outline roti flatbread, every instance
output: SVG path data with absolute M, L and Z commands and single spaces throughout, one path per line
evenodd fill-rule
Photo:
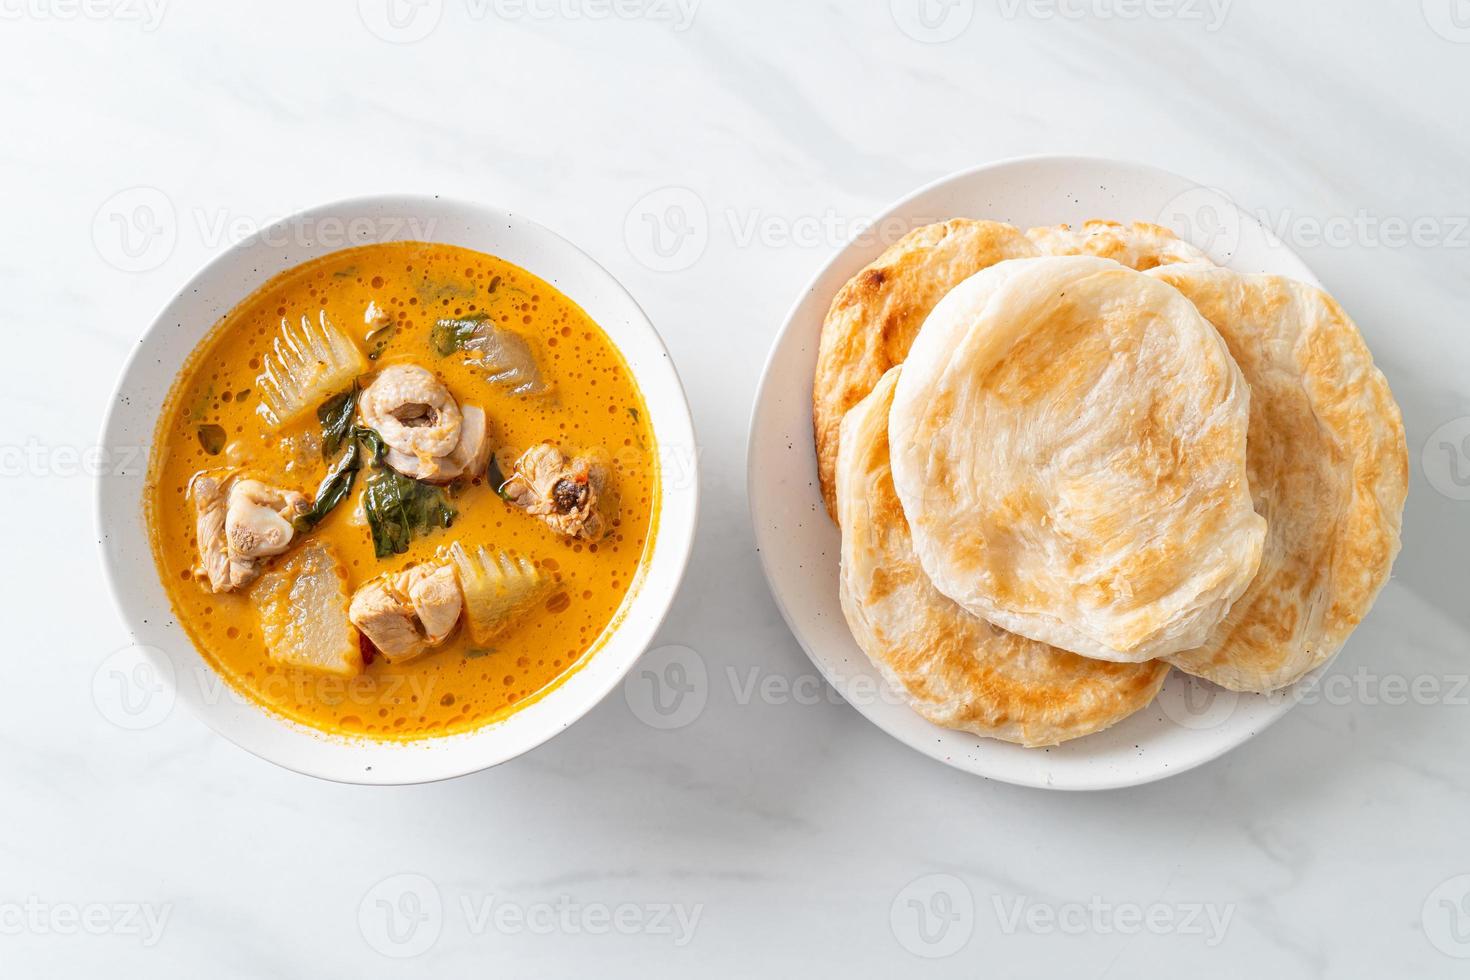
M 1255 579 L 1201 646 L 1169 658 L 1179 668 L 1236 691 L 1266 692 L 1289 684 L 1334 656 L 1367 612 L 1387 578 L 1397 552 L 1408 479 L 1405 437 L 1400 410 L 1352 320 L 1331 297 L 1316 288 L 1283 277 L 1241 274 L 1213 266 L 1164 266 L 1150 275 L 1179 289 L 1220 332 L 1252 389 L 1246 466 L 1256 508 L 1268 523 L 1263 559 Z
M 847 414 L 842 427 L 836 486 L 842 529 L 841 600 L 853 637 L 890 684 L 923 717 L 935 724 L 1029 746 L 1052 745 L 1104 729 L 1151 702 L 1169 671 L 1165 663 L 1117 664 L 1081 657 L 1011 634 L 968 612 L 934 589 L 917 560 L 890 474 L 887 433 L 889 409 L 900 367 L 884 375 L 873 392 Z
M 1012 632 L 1088 657 L 1136 663 L 1199 646 L 1249 584 L 1260 562 L 1266 522 L 1253 509 L 1245 469 L 1249 389 L 1217 332 L 1178 290 L 1108 259 L 1077 256 L 1014 260 L 991 267 L 952 290 L 933 311 L 913 345 L 896 388 L 890 419 L 892 473 L 920 562 L 937 589 L 972 613 Z
M 1139 271 L 1144 271 L 1163 265 L 1178 263 L 1210 263 L 1208 256 L 1196 247 L 1178 238 L 1170 229 L 1152 224 L 1137 222 L 1126 225 L 1111 221 L 1089 220 L 1076 230 L 1065 224 L 1056 226 L 1032 228 L 1025 233 L 1046 255 L 1090 255 L 1111 259 Z
M 844 285 L 835 297 L 823 325 L 813 387 L 813 419 L 821 491 L 830 516 L 837 520 L 833 484 L 842 416 L 868 393 L 888 369 L 902 362 L 927 315 L 950 289 L 976 272 L 1003 260 L 1042 254 L 1018 229 L 1003 223 L 959 218 L 918 228 L 903 237 Z

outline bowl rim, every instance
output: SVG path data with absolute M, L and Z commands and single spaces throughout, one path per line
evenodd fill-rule
M 1225 740 L 1181 765 L 1131 776 L 1103 775 L 1091 781 L 1059 785 L 1044 779 L 981 772 L 930 742 L 918 742 L 891 728 L 874 705 L 845 697 L 842 679 L 831 673 L 827 658 L 814 651 L 787 598 L 779 587 L 769 548 L 762 547 L 762 504 L 760 496 L 749 489 L 755 485 L 758 428 L 771 401 L 777 357 L 798 326 L 797 317 L 814 292 L 858 243 L 865 227 L 874 227 L 928 194 L 982 174 L 1017 167 L 1071 166 L 1124 168 L 1161 181 L 1180 182 L 1211 191 L 1215 189 L 1170 170 L 1132 159 L 1084 154 L 1050 153 L 1012 156 L 980 163 L 941 175 L 873 210 L 869 226 L 860 225 L 810 276 L 791 302 L 765 356 L 748 419 L 746 448 L 747 506 L 763 575 L 778 610 L 801 649 L 823 678 L 867 721 L 908 748 L 966 774 L 1028 788 L 1080 792 L 1129 788 L 1159 781 L 1209 763 L 1261 734 L 1289 711 L 1297 701 L 1290 695 L 1301 685 L 1313 684 L 1332 663 L 1331 659 L 1286 688 L 1266 696 L 1271 702 L 1246 735 L 1234 741 Z M 1295 267 L 1292 275 L 1322 289 L 1322 283 L 1294 249 L 1223 193 L 1215 191 L 1234 208 L 1240 221 L 1259 228 L 1268 244 L 1280 250 L 1285 264 Z M 955 737 L 985 738 L 955 730 Z M 911 707 L 902 704 L 902 709 L 918 717 Z
M 386 192 L 337 199 L 303 208 L 277 218 L 211 256 L 165 300 L 132 345 L 113 383 L 99 429 L 98 446 L 108 447 L 130 379 L 155 342 L 170 331 L 169 314 L 190 293 L 216 277 L 232 261 L 296 222 L 385 207 L 421 216 L 426 211 L 458 211 L 477 224 L 503 222 L 544 238 L 627 306 L 628 328 L 641 333 L 667 376 L 661 380 L 667 395 L 658 411 L 648 405 L 659 448 L 686 440 L 692 454 L 684 485 L 672 485 L 666 464 L 660 460 L 660 493 L 655 536 L 640 565 L 640 577 L 582 663 L 547 690 L 504 717 L 465 732 L 412 740 L 388 740 L 340 735 L 317 730 L 250 701 L 256 712 L 281 728 L 321 742 L 382 753 L 422 753 L 437 745 L 466 745 L 478 741 L 494 747 L 494 731 L 567 689 L 574 679 L 593 676 L 586 669 L 632 624 L 630 614 L 636 607 L 641 616 L 621 662 L 568 702 L 553 724 L 544 724 L 515 744 L 477 752 L 472 759 L 428 773 L 375 778 L 370 767 L 335 767 L 295 759 L 241 735 L 214 711 L 204 709 L 191 698 L 177 696 L 183 686 L 165 652 L 140 641 L 140 616 L 125 592 L 107 544 L 110 478 L 105 466 L 93 477 L 92 509 L 99 557 L 110 598 L 131 642 L 161 674 L 161 680 L 210 730 L 255 756 L 290 771 L 338 783 L 358 785 L 415 785 L 454 779 L 500 765 L 545 744 L 598 706 L 638 662 L 667 618 L 687 572 L 698 524 L 700 495 L 697 434 L 685 387 L 664 338 L 627 287 L 584 249 L 541 222 L 500 206 L 439 194 Z M 303 246 L 299 259 L 261 277 L 226 308 L 226 313 L 275 276 L 314 259 L 363 244 L 397 241 L 424 241 L 484 251 L 414 227 L 411 235 L 312 249 Z M 180 630 L 200 677 L 210 676 L 228 692 L 235 686 L 212 668 L 190 635 Z M 584 303 L 555 283 L 556 273 L 526 266 L 512 258 L 497 256 L 541 278 L 582 307 Z M 146 465 L 129 507 L 141 513 L 153 446 L 150 432 Z M 150 550 L 148 561 L 170 616 L 174 611 Z M 219 321 L 217 316 L 189 345 L 185 360 L 209 337 Z M 648 575 L 657 561 L 665 583 L 653 592 Z M 647 381 L 628 365 L 643 394 Z M 182 362 L 170 369 L 175 380 Z M 621 344 L 609 337 L 626 360 Z M 593 321 L 611 335 L 602 320 Z

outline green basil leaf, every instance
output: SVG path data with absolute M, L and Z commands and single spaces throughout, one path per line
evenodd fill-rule
M 368 454 L 367 462 L 374 466 L 380 466 L 386 451 L 386 447 L 380 435 L 375 430 L 357 425 L 353 430 L 353 438 L 360 443 Z
M 348 496 L 354 484 L 356 474 L 362 464 L 362 453 L 357 442 L 353 441 L 341 458 L 328 472 L 319 486 L 312 506 L 308 511 L 294 519 L 293 526 L 300 532 L 308 531 L 319 523 Z
M 364 508 L 374 543 L 375 554 L 379 558 L 405 553 L 414 535 L 427 533 L 435 528 L 449 528 L 457 516 L 457 512 L 445 497 L 440 488 L 405 477 L 387 468 L 376 468 L 367 478 L 364 491 Z
M 486 477 L 495 493 L 503 499 L 508 501 L 511 497 L 504 491 L 504 486 L 508 481 L 504 474 L 499 462 L 497 453 L 491 452 L 487 466 Z
M 293 521 L 295 528 L 302 532 L 308 531 L 321 521 L 337 506 L 348 497 L 354 485 L 356 474 L 365 465 L 379 466 L 386 449 L 377 431 L 361 426 L 352 426 L 346 451 L 330 469 L 317 490 L 312 507 Z
M 353 419 L 355 415 L 359 391 L 355 381 L 351 389 L 334 396 L 319 406 L 317 414 L 322 430 L 322 450 L 323 458 L 328 459 L 334 457 L 353 428 Z
M 465 349 L 466 345 L 484 332 L 489 315 L 483 312 L 479 312 L 460 318 L 445 318 L 437 320 L 431 332 L 431 344 L 436 353 L 442 357 Z

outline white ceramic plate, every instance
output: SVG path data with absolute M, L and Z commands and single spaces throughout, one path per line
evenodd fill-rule
M 255 754 L 295 771 L 341 781 L 378 784 L 427 782 L 480 770 L 530 750 L 576 721 L 620 681 L 647 646 L 670 605 L 686 566 L 695 526 L 698 491 L 694 432 L 687 402 L 669 355 L 647 317 L 612 275 L 562 237 L 524 217 L 482 205 L 421 196 L 381 196 L 331 203 L 290 216 L 236 245 L 196 274 L 165 307 L 134 349 L 111 402 L 101 437 L 112 458 L 135 462 L 104 473 L 98 483 L 98 521 L 103 558 L 117 603 L 135 642 L 129 654 L 158 679 L 160 700 L 189 705 L 216 731 Z M 232 690 L 205 662 L 175 620 L 149 548 L 142 498 L 147 450 L 164 399 L 182 362 L 220 317 L 271 277 L 302 262 L 346 247 L 395 240 L 421 240 L 452 244 L 499 256 L 545 279 L 581 306 L 618 346 L 639 382 L 658 444 L 661 487 L 656 536 L 650 553 L 603 646 L 558 688 L 502 721 L 466 734 L 399 743 L 326 735 L 268 712 Z
M 1216 262 L 1243 271 L 1279 273 L 1317 284 L 1315 277 L 1289 248 L 1219 193 L 1177 175 L 1135 163 L 1079 157 L 1037 157 L 987 165 L 941 179 L 888 208 L 821 270 L 798 298 L 772 348 L 756 398 L 748 446 L 749 498 L 759 553 L 778 606 L 805 651 L 828 682 L 879 727 L 913 748 L 964 771 L 1016 784 L 1057 789 L 1106 789 L 1148 782 L 1200 765 L 1251 738 L 1288 711 L 1312 676 L 1272 696 L 1238 695 L 1174 671 L 1154 704 L 1104 732 L 1047 749 L 1031 749 L 934 726 L 910 710 L 886 685 L 849 633 L 838 599 L 839 532 L 826 514 L 819 492 L 813 437 L 811 391 L 821 325 L 834 294 L 844 282 L 910 229 L 955 216 L 1002 220 L 1023 228 L 1098 218 L 1164 224 L 1209 253 Z

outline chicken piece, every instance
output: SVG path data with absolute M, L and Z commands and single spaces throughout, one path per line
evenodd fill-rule
M 349 619 L 392 662 L 411 660 L 444 640 L 455 628 L 462 606 L 462 593 L 452 565 L 432 562 L 413 566 L 401 572 L 383 574 L 362 586 L 353 596 L 348 613 Z
M 424 651 L 425 644 L 410 602 L 392 588 L 393 575 L 383 575 L 365 584 L 353 594 L 348 613 L 349 619 L 389 660 L 410 658 Z
M 360 395 L 358 407 L 365 424 L 379 433 L 387 447 L 407 456 L 425 460 L 449 455 L 460 442 L 462 419 L 460 408 L 446 387 L 430 371 L 413 364 L 397 364 L 386 367 Z
M 424 633 L 426 642 L 431 646 L 439 644 L 452 632 L 460 616 L 462 605 L 462 593 L 453 565 L 429 563 L 415 566 L 402 573 L 400 579 Z
M 458 476 L 476 477 L 485 472 L 490 452 L 488 425 L 485 413 L 479 406 L 467 405 L 463 407 L 464 427 L 461 439 L 450 456 L 451 463 L 459 468 Z
M 201 560 L 200 576 L 208 581 L 211 591 L 218 593 L 234 591 L 250 584 L 260 575 L 269 559 L 283 553 L 291 546 L 295 533 L 291 520 L 310 508 L 310 500 L 299 492 L 279 489 L 253 479 L 242 478 L 234 470 L 215 470 L 198 474 L 190 487 L 196 511 L 196 531 Z
M 277 489 L 254 479 L 239 479 L 231 486 L 225 522 L 226 536 L 231 553 L 246 558 L 264 558 L 279 555 L 288 549 L 295 533 L 291 519 L 309 510 L 310 502 L 302 493 Z
M 227 471 L 206 471 L 195 476 L 189 485 L 196 515 L 196 538 L 201 561 L 195 571 L 196 576 L 207 580 L 211 591 L 216 593 L 230 591 L 237 586 L 231 583 L 230 570 L 231 566 L 225 530 L 229 476 Z
M 385 456 L 385 462 L 397 472 L 412 479 L 438 484 L 446 484 L 463 476 L 473 478 L 484 472 L 490 454 L 486 414 L 479 406 L 466 405 L 461 408 L 462 420 L 460 440 L 448 456 L 424 458 L 389 449 Z
M 592 542 L 599 540 L 605 532 L 605 522 L 597 510 L 598 501 L 605 485 L 606 473 L 603 467 L 587 456 L 568 459 L 555 444 L 547 442 L 529 448 L 516 462 L 511 476 L 499 489 L 500 494 L 511 503 L 540 518 L 558 533 Z

